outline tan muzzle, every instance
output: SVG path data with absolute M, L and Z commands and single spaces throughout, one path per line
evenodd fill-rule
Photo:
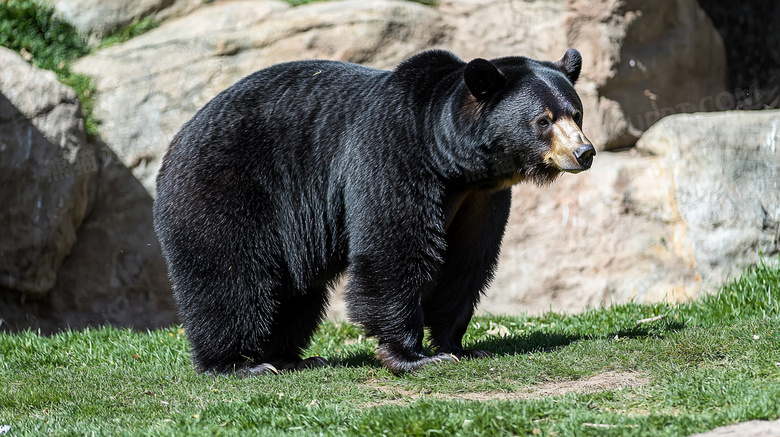
M 565 172 L 576 173 L 589 169 L 592 164 L 593 158 L 596 154 L 595 149 L 591 143 L 584 135 L 578 125 L 570 118 L 560 118 L 552 125 L 553 133 L 551 147 L 549 151 L 544 157 L 545 162 L 549 162 L 555 166 L 560 170 Z

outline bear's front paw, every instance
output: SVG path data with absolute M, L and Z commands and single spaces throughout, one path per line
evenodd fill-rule
M 491 358 L 493 355 L 491 352 L 482 350 L 471 349 L 467 349 L 456 352 L 451 353 L 461 359 Z
M 397 375 L 415 371 L 429 364 L 450 361 L 459 361 L 458 357 L 452 354 L 446 353 L 441 353 L 432 357 L 428 357 L 421 354 L 393 353 L 387 345 L 380 345 L 377 349 L 377 357 L 391 372 Z

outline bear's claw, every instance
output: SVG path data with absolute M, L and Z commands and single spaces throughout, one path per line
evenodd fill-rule
M 273 365 L 269 363 L 263 363 L 249 368 L 248 368 L 242 372 L 244 376 L 254 376 L 268 374 L 273 374 L 277 375 L 281 372 Z
M 430 358 L 434 362 L 439 362 L 450 361 L 459 362 L 460 358 L 457 356 L 453 354 L 447 353 L 440 353 Z
M 275 361 L 273 363 L 264 363 L 236 371 L 236 374 L 244 377 L 248 377 L 269 374 L 279 375 L 283 371 L 297 370 L 321 367 L 329 365 L 328 361 L 322 357 L 316 356 L 305 359 L 293 361 Z

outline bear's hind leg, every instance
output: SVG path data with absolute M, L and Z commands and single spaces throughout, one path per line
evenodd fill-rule
M 327 366 L 328 362 L 324 358 L 317 356 L 301 359 L 302 351 L 309 345 L 312 336 L 324 317 L 328 299 L 329 289 L 325 286 L 314 286 L 305 291 L 294 291 L 290 290 L 283 296 L 275 315 L 268 344 L 265 349 L 264 362 L 249 368 L 248 373 L 277 373 L 283 370 L 294 370 Z
M 247 376 L 265 374 L 277 374 L 283 370 L 299 369 L 322 366 L 328 364 L 322 357 L 314 357 L 304 360 L 300 356 L 302 350 L 307 346 L 323 315 L 328 290 L 324 287 L 316 287 L 305 292 L 295 291 L 274 286 L 250 285 L 248 277 L 256 277 L 260 274 L 230 277 L 212 270 L 206 274 L 193 277 L 187 284 L 199 284 L 185 289 L 184 284 L 179 285 L 179 301 L 181 313 L 193 351 L 193 360 L 197 370 L 211 375 L 232 374 Z M 278 280 L 266 280 L 264 284 L 280 284 Z M 223 284 L 233 284 L 229 288 Z
M 277 307 L 276 299 L 269 293 L 259 293 L 257 284 L 249 284 L 240 276 L 229 276 L 214 269 L 206 269 L 204 273 L 191 268 L 187 281 L 177 280 L 176 289 L 180 312 L 192 348 L 193 362 L 197 371 L 209 374 L 227 374 L 244 372 L 254 362 L 260 362 L 267 349 L 268 340 L 271 336 L 271 322 Z

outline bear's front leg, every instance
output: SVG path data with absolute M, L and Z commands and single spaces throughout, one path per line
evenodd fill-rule
M 362 211 L 371 211 L 373 215 L 353 225 L 350 237 L 349 273 L 350 280 L 345 297 L 351 319 L 362 325 L 368 336 L 378 337 L 377 357 L 394 373 L 413 371 L 431 363 L 458 359 L 450 353 L 443 353 L 429 358 L 423 352 L 424 321 L 421 298 L 432 289 L 441 270 L 446 246 L 443 221 L 434 211 L 428 214 L 415 208 L 424 208 L 427 202 L 407 201 L 403 210 L 385 205 L 375 205 Z M 385 197 L 385 202 L 394 203 Z
M 429 327 L 432 346 L 440 353 L 449 353 L 461 358 L 483 358 L 491 356 L 489 351 L 463 349 L 462 340 L 481 295 L 491 281 L 497 265 L 501 243 L 511 207 L 511 190 L 503 190 L 495 192 L 475 192 L 467 195 L 463 200 L 457 213 L 452 220 L 446 234 L 447 248 L 446 257 L 440 278 L 432 292 L 425 295 L 422 303 L 425 319 L 424 324 Z
M 362 325 L 368 336 L 378 337 L 377 357 L 388 369 L 397 374 L 416 370 L 430 363 L 445 361 L 458 361 L 454 354 L 444 353 L 431 357 L 424 355 L 422 343 L 424 334 L 422 307 L 420 303 L 423 289 L 430 286 L 429 272 L 414 261 L 414 257 L 389 264 L 380 256 L 355 256 L 350 265 L 350 282 L 348 286 L 346 298 L 351 318 Z

